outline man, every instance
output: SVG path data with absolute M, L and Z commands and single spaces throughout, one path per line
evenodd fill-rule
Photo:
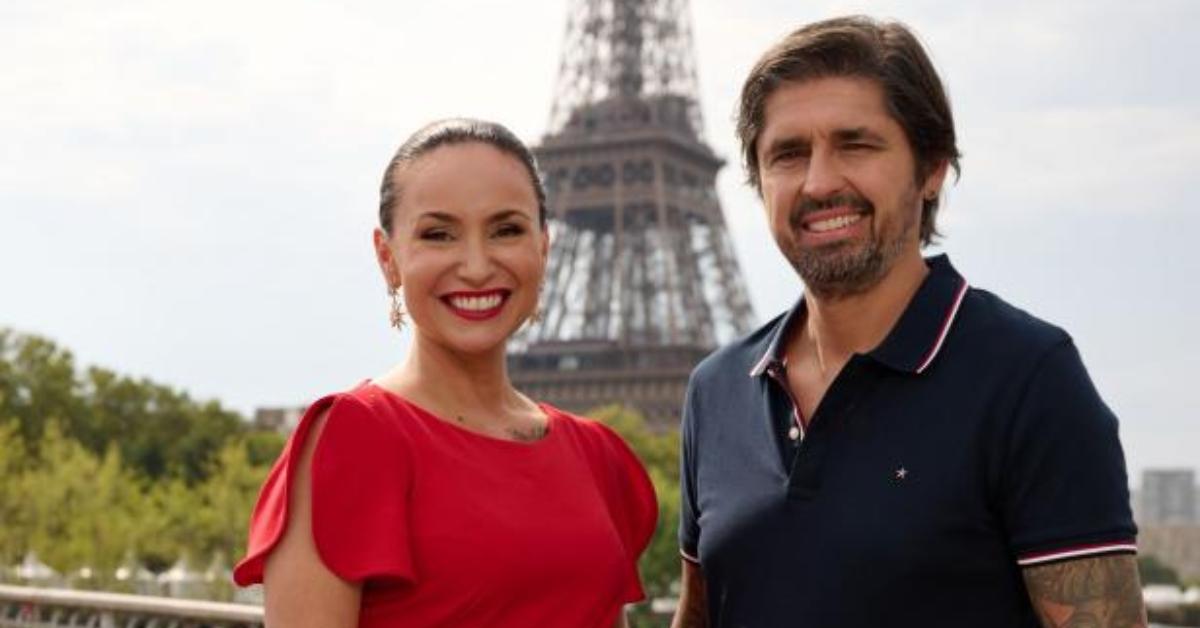
M 952 114 L 940 80 L 917 40 L 903 25 L 855 17 L 820 22 L 799 29 L 767 52 L 751 72 L 742 90 L 738 127 L 749 180 L 760 194 L 776 242 L 807 288 L 795 308 L 705 360 L 692 375 L 683 420 L 681 530 L 683 585 L 674 627 L 907 626 L 1003 627 L 1044 626 L 1145 626 L 1127 484 L 1116 419 L 1097 395 L 1068 334 L 966 283 L 944 256 L 924 259 L 920 251 L 937 234 L 935 222 L 943 181 L 959 163 Z

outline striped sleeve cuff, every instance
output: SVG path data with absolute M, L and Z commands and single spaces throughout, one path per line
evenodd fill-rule
M 689 554 L 685 551 L 681 549 L 680 554 L 683 559 L 697 565 L 701 564 L 698 558 Z
M 1028 567 L 1069 560 L 1115 554 L 1137 554 L 1137 546 L 1135 542 L 1126 540 L 1111 542 L 1080 545 L 1065 547 L 1052 550 L 1033 552 L 1018 556 L 1017 562 L 1020 567 Z

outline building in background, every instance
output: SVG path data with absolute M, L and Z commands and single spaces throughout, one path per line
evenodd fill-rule
M 1200 490 L 1196 485 L 1195 470 L 1186 468 L 1148 469 L 1143 472 L 1141 489 L 1135 493 L 1135 518 L 1139 526 L 1138 543 L 1140 555 L 1153 557 L 1172 568 L 1186 581 L 1200 581 Z
M 285 435 L 289 434 L 296 428 L 306 409 L 305 407 L 281 407 L 267 408 L 256 408 L 252 422 L 254 427 L 258 429 L 275 431 Z
M 1197 511 L 1197 489 L 1194 469 L 1184 469 L 1148 469 L 1143 472 L 1142 483 L 1137 510 L 1139 523 L 1150 525 L 1187 525 L 1200 523 L 1200 517 Z

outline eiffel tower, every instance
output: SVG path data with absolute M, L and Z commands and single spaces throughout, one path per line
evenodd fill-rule
M 677 425 L 689 371 L 719 344 L 749 330 L 754 317 L 731 245 L 714 183 L 723 161 L 705 144 L 686 0 L 573 0 L 548 132 L 534 149 L 548 188 L 552 244 L 539 321 L 526 328 L 514 344 L 508 360 L 514 383 L 534 397 L 577 412 L 617 401 L 641 411 L 656 429 Z

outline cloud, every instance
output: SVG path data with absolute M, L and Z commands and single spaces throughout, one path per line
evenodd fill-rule
M 1062 211 L 1157 213 L 1172 212 L 1189 201 L 1200 160 L 1200 109 L 1189 106 L 1132 106 L 1126 107 L 1054 108 L 999 114 L 965 116 L 960 145 L 965 152 L 963 189 L 970 189 L 975 197 L 986 198 L 988 206 L 1008 213 Z

